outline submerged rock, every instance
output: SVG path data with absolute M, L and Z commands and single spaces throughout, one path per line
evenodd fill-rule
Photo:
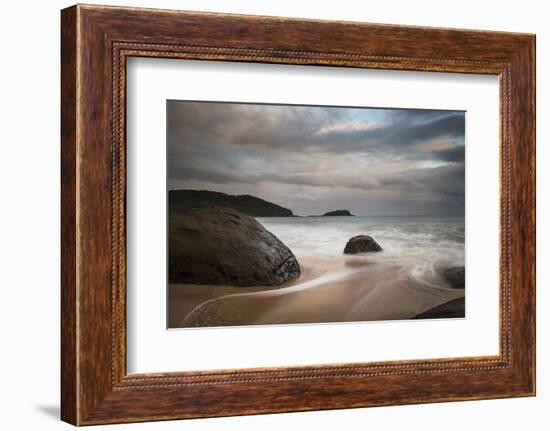
M 414 319 L 458 318 L 465 318 L 465 298 L 463 297 L 445 303 L 430 309 L 414 317 Z
M 262 285 L 277 286 L 300 275 L 300 266 L 291 250 L 253 218 L 229 208 L 215 206 L 206 208 L 188 209 L 172 212 L 169 218 L 169 282 L 174 283 L 205 284 L 247 286 Z
M 457 289 L 465 289 L 465 266 L 457 266 L 455 267 L 451 267 L 445 270 L 442 274 L 444 279 L 452 288 Z
M 381 246 L 371 237 L 367 235 L 358 235 L 351 238 L 347 243 L 344 249 L 344 254 L 354 254 L 368 252 L 378 252 L 383 250 Z

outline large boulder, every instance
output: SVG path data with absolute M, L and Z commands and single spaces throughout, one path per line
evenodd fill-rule
M 300 266 L 291 250 L 253 218 L 232 209 L 223 207 L 211 207 L 207 208 L 188 209 L 171 212 L 169 218 L 169 282 L 174 283 L 181 283 L 250 286 L 258 285 L 277 286 L 300 275 Z
M 368 252 L 377 252 L 382 251 L 382 247 L 371 237 L 367 235 L 358 235 L 351 238 L 347 243 L 344 249 L 344 254 L 354 254 Z
M 445 270 L 442 274 L 444 279 L 448 284 L 451 287 L 455 289 L 465 289 L 465 266 L 454 266 L 456 267 L 451 267 Z

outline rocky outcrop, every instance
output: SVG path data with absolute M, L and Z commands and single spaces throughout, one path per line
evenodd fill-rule
M 354 215 L 349 212 L 351 211 L 345 210 L 337 210 L 333 211 L 330 211 L 322 215 L 325 216 L 352 216 Z
M 233 209 L 242 213 L 255 217 L 290 217 L 294 216 L 293 212 L 289 209 L 280 206 L 257 197 L 249 195 L 231 195 L 219 192 L 200 190 L 169 190 L 169 209 L 171 213 L 184 209 L 197 208 L 204 208 L 214 206 L 221 206 Z
M 269 286 L 277 286 L 300 275 L 300 266 L 291 250 L 253 218 L 229 208 L 219 207 L 182 210 L 171 213 L 169 219 L 169 282 L 174 283 L 181 283 L 250 286 L 258 285 Z
M 447 282 L 449 286 L 455 289 L 465 289 L 465 266 L 457 266 L 456 267 L 452 267 L 445 270 L 442 274 L 443 278 Z
M 430 309 L 414 317 L 414 319 L 424 319 L 447 318 L 465 318 L 465 298 L 463 297 L 445 303 Z
M 351 238 L 347 243 L 344 249 L 344 254 L 353 254 L 369 252 L 378 252 L 383 250 L 381 246 L 371 237 L 367 235 L 358 235 Z

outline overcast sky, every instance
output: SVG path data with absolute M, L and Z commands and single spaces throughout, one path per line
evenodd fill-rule
M 330 210 L 347 209 L 357 215 L 463 215 L 465 182 L 464 153 L 465 116 L 463 111 L 411 110 L 247 104 L 181 101 L 169 101 L 167 106 L 168 124 L 168 189 L 210 190 L 233 194 L 250 194 L 289 208 L 297 215 L 320 214 Z

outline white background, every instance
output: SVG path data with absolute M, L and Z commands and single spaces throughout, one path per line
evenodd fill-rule
M 2 336 L 0 399 L 2 407 L 1 427 L 9 430 L 28 429 L 53 430 L 71 428 L 57 420 L 59 405 L 59 45 L 59 9 L 71 4 L 63 1 L 4 2 L 0 19 L 3 45 L 0 89 L 2 110 L 0 171 L 3 201 L 0 226 L 0 284 L 3 296 L 0 305 Z M 106 0 L 101 3 L 126 5 L 331 19 L 355 20 L 372 22 L 531 32 L 537 32 L 538 202 L 538 290 L 537 294 L 538 326 L 538 397 L 532 398 L 318 412 L 100 427 L 95 429 L 204 430 L 356 429 L 459 430 L 486 428 L 502 430 L 532 429 L 546 430 L 550 421 L 550 320 L 548 316 L 550 297 L 545 291 L 550 274 L 543 264 L 550 259 L 550 231 L 545 222 L 550 216 L 550 194 L 545 190 L 550 183 L 550 172 L 541 168 L 550 163 L 550 151 L 546 145 L 550 131 L 548 123 L 539 119 L 550 118 L 549 65 L 550 40 L 549 15 L 542 1 L 464 1 L 451 3 L 436 1 L 407 1 L 361 2 L 346 0 L 335 2 L 318 2 L 290 0 L 243 1 L 231 0 L 164 1 L 140 0 L 111 2 Z
M 297 66 L 140 58 L 128 62 L 128 140 L 127 144 L 128 206 L 127 225 L 128 373 L 340 363 L 470 356 L 498 355 L 499 297 L 499 198 L 499 84 L 497 76 Z M 213 100 L 347 106 L 363 106 L 466 110 L 466 237 L 467 319 L 458 319 L 379 322 L 353 322 L 322 325 L 282 325 L 166 330 L 166 197 L 166 99 Z

